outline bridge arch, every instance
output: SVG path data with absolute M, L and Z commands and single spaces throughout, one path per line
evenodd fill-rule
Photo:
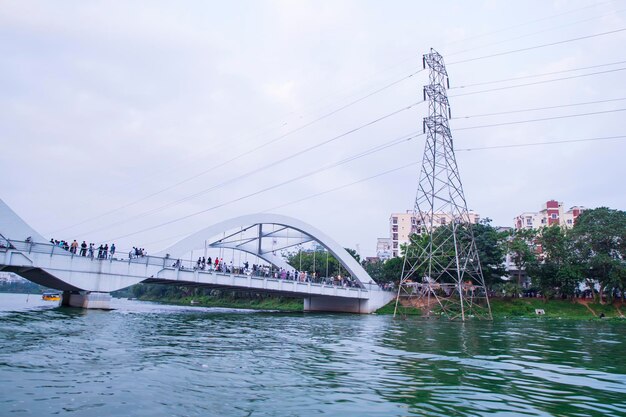
M 358 262 L 339 244 L 324 233 L 309 224 L 302 221 L 288 216 L 263 213 L 242 216 L 222 221 L 207 227 L 183 239 L 162 251 L 157 255 L 162 256 L 168 255 L 173 258 L 179 258 L 186 253 L 205 248 L 206 242 L 213 248 L 228 248 L 252 254 L 266 261 L 279 268 L 292 269 L 282 257 L 276 255 L 276 251 L 301 244 L 313 241 L 318 243 L 337 259 L 340 263 L 363 287 L 370 288 L 377 285 L 374 281 Z M 289 231 L 294 231 L 298 233 L 287 246 L 283 245 L 277 249 L 268 250 L 264 243 L 268 240 L 275 241 L 286 236 L 289 241 Z M 248 238 L 238 238 L 244 231 L 248 232 Z M 239 231 L 226 235 L 225 231 L 232 231 L 239 227 Z M 221 233 L 225 234 L 222 238 L 212 239 Z M 249 236 L 253 230 L 256 236 Z M 268 230 L 271 225 L 272 231 Z

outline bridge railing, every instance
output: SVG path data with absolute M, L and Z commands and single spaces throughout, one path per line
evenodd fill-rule
M 97 257 L 98 248 L 90 256 L 88 252 L 81 256 L 80 248 L 74 253 L 60 246 L 49 243 L 43 243 L 28 241 L 20 241 L 9 239 L 3 239 L 0 243 L 0 248 L 3 246 L 9 249 L 14 249 L 21 252 L 28 253 L 38 253 L 59 256 L 77 257 L 91 259 L 95 261 L 100 261 L 119 262 L 140 264 L 166 267 L 171 262 L 175 261 L 168 258 L 152 256 L 136 256 L 125 258 L 119 252 L 112 255 L 110 253 L 105 257 Z
M 80 252 L 80 248 L 74 253 L 60 246 L 54 244 L 29 241 L 21 241 L 9 239 L 0 239 L 0 249 L 13 249 L 25 253 L 34 253 L 47 254 L 51 256 L 64 256 L 90 259 L 93 261 L 148 265 L 164 268 L 206 272 L 222 274 L 259 277 L 276 280 L 304 282 L 319 285 L 368 290 L 388 290 L 393 291 L 393 287 L 380 286 L 375 283 L 364 283 L 360 285 L 355 281 L 345 277 L 341 280 L 334 277 L 323 277 L 308 275 L 303 279 L 292 275 L 282 277 L 280 272 L 275 275 L 275 271 L 270 271 L 245 269 L 241 266 L 227 266 L 225 270 L 216 270 L 212 267 L 198 268 L 197 262 L 166 257 L 159 257 L 150 255 L 121 257 L 116 253 L 105 258 L 96 256 L 97 247 L 91 257 L 88 252 L 83 256 Z

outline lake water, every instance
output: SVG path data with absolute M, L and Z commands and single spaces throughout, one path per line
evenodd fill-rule
M 458 323 L 439 320 L 394 320 L 391 316 L 255 312 L 170 306 L 134 301 L 114 300 L 115 311 L 102 311 L 61 308 L 32 295 L 0 294 L 0 416 L 318 416 L 405 416 L 416 415 L 439 416 L 626 416 L 626 323 L 591 321 L 533 320 Z

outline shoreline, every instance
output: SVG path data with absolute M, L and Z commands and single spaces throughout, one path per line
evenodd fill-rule
M 622 303 L 602 304 L 579 300 L 547 300 L 530 298 L 522 298 L 508 299 L 496 298 L 490 300 L 494 320 L 507 320 L 520 318 L 546 320 L 544 319 L 597 320 L 621 321 L 626 323 L 626 319 L 621 313 L 626 310 L 626 304 Z M 176 305 L 207 307 L 232 308 L 259 310 L 268 310 L 284 312 L 303 312 L 303 302 L 299 299 L 275 299 L 269 298 L 260 300 L 205 297 L 185 297 L 178 299 L 168 299 L 148 297 L 139 297 L 138 301 L 148 301 Z M 395 300 L 373 313 L 379 315 L 392 315 L 394 311 Z M 414 306 L 405 310 L 405 314 L 412 316 L 422 316 L 422 311 Z M 546 314 L 536 314 L 535 309 L 542 309 Z
M 616 301 L 610 304 L 602 304 L 586 299 L 562 300 L 546 300 L 539 298 L 492 298 L 490 301 L 494 320 L 528 319 L 547 320 L 568 320 L 589 321 L 587 320 L 621 322 L 626 323 L 626 302 Z M 143 295 L 137 298 L 125 297 L 114 297 L 121 299 L 134 299 L 140 301 L 147 301 L 171 305 L 259 310 L 282 312 L 300 313 L 304 312 L 302 299 L 277 297 L 259 298 L 243 298 L 200 296 L 189 296 L 177 298 L 153 297 Z M 395 304 L 395 299 L 372 314 L 383 315 L 393 315 Z M 424 316 L 421 309 L 414 307 L 405 307 L 403 313 L 411 317 Z M 42 295 L 37 292 L 1 292 L 9 294 Z M 537 314 L 535 310 L 543 310 L 544 314 Z M 430 317 L 437 317 L 437 313 Z

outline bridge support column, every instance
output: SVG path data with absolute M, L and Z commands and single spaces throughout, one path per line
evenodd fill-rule
M 107 310 L 111 309 L 110 302 L 112 297 L 109 293 L 99 292 L 73 292 L 65 291 L 63 294 L 61 304 L 63 306 L 76 307 L 90 309 L 103 309 Z
M 337 312 L 342 312 L 364 314 L 374 313 L 375 311 L 389 303 L 395 296 L 394 292 L 384 291 L 369 291 L 370 299 L 364 299 L 348 298 L 325 296 L 311 296 L 304 299 L 304 311 Z
M 320 296 L 312 296 L 304 299 L 304 311 L 335 312 L 360 313 L 370 313 L 367 311 L 367 300 L 363 299 L 347 298 Z

